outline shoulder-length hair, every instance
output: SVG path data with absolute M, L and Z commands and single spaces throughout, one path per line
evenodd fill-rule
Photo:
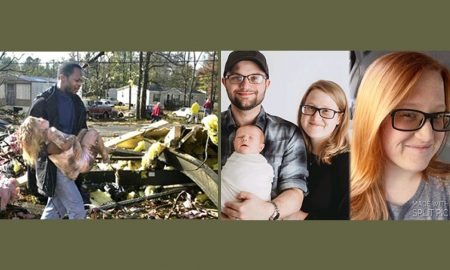
M 424 54 L 415 52 L 395 52 L 384 56 L 378 59 L 370 65 L 363 78 L 358 91 L 354 116 L 351 146 L 351 180 L 350 197 L 351 219 L 358 220 L 384 220 L 389 218 L 384 187 L 381 178 L 384 168 L 383 161 L 387 159 L 382 147 L 380 129 L 382 123 L 392 110 L 396 108 L 408 95 L 426 71 L 435 71 L 440 73 L 444 83 L 446 110 L 450 111 L 450 78 L 448 69 L 432 58 Z M 441 177 L 449 174 L 449 165 L 438 161 L 437 157 L 445 145 L 448 134 L 447 131 L 440 149 L 423 172 L 425 179 L 430 175 Z
M 21 145 L 23 154 L 24 161 L 30 166 L 34 167 L 38 157 L 40 151 L 43 146 L 45 139 L 43 132 L 38 129 L 38 118 L 29 116 L 24 121 L 18 129 L 19 141 Z
M 301 123 L 302 112 L 301 108 L 305 103 L 308 96 L 313 90 L 319 90 L 323 92 L 333 99 L 341 113 L 336 115 L 335 117 L 341 117 L 340 123 L 334 130 L 327 141 L 318 154 L 319 161 L 330 165 L 332 157 L 340 153 L 348 151 L 349 147 L 348 131 L 349 121 L 349 112 L 347 99 L 345 93 L 339 85 L 331 81 L 324 80 L 320 80 L 313 83 L 306 91 L 300 103 L 298 110 L 298 115 L 297 119 L 298 125 L 302 132 L 308 152 L 312 153 L 312 144 L 311 139 L 303 129 Z

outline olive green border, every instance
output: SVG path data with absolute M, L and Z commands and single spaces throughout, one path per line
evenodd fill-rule
M 143 1 L 129 0 L 122 4 L 116 2 L 79 0 L 73 1 L 44 0 L 38 1 L 6 0 L 1 3 L 0 50 L 175 50 L 219 50 L 242 49 L 279 50 L 450 50 L 450 36 L 448 32 L 448 6 L 439 1 L 427 1 L 424 7 L 409 1 L 330 1 L 318 0 L 305 3 L 280 0 L 271 2 L 232 0 L 219 2 L 203 0 L 180 1 L 166 0 Z M 166 267 L 213 268 L 217 267 L 237 269 L 247 267 L 276 269 L 281 268 L 330 267 L 379 269 L 398 264 L 405 268 L 428 268 L 437 264 L 442 265 L 447 261 L 450 223 L 444 222 L 243 222 L 206 221 L 116 221 L 53 222 L 33 221 L 0 221 L 0 243 L 2 266 L 46 268 L 122 269 Z
M 376 1 L 356 0 L 346 0 L 336 1 L 326 0 L 304 1 L 297 3 L 293 1 L 283 0 L 262 3 L 255 1 L 229 0 L 220 3 L 207 0 L 178 1 L 172 0 L 154 0 L 148 3 L 138 0 L 128 0 L 123 4 L 86 0 L 73 1 L 63 4 L 57 0 L 28 1 L 20 0 L 4 0 L 1 9 L 1 37 L 0 48 L 11 50 L 187 50 L 247 49 L 274 50 L 376 50 L 445 50 L 450 48 L 450 38 L 448 34 L 448 12 L 443 1 L 433 0 L 427 1 L 426 6 L 416 4 L 412 2 L 380 0 Z

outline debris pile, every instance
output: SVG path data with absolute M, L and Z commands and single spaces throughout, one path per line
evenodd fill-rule
M 104 203 L 102 206 L 92 208 L 88 214 L 88 218 L 93 219 L 181 219 L 217 219 L 218 213 L 216 208 L 206 196 L 198 188 L 185 186 L 183 187 L 158 187 L 147 195 L 148 187 L 144 191 L 139 191 L 138 197 L 116 202 L 111 197 L 108 192 L 97 191 L 96 199 L 105 198 Z
M 19 183 L 16 178 L 22 174 L 24 170 L 24 166 L 23 161 L 19 153 L 21 153 L 17 135 L 14 133 L 10 134 L 5 134 L 5 135 L 0 143 L 0 211 L 5 211 L 9 203 L 13 202 L 18 197 L 19 191 Z

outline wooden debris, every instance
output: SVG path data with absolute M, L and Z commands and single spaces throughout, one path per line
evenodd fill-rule
M 179 125 L 175 125 L 177 126 L 172 127 L 164 139 L 164 143 L 166 147 L 178 148 L 178 143 L 181 137 L 181 133 L 182 127 Z
M 105 146 L 108 147 L 113 147 L 121 143 L 137 137 L 141 136 L 145 133 L 155 129 L 159 129 L 169 124 L 166 120 L 162 120 L 155 123 L 153 123 L 147 126 L 143 127 L 137 131 L 133 131 L 125 134 L 118 137 L 105 142 Z M 135 146 L 131 148 L 131 150 L 135 148 L 138 142 L 137 142 Z

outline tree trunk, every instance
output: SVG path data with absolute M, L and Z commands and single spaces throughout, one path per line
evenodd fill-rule
M 209 97 L 211 102 L 211 114 L 214 107 L 215 91 L 215 71 L 215 66 L 216 60 L 215 62 L 216 56 L 216 51 L 214 51 L 213 54 L 212 72 L 211 73 L 211 88 Z
M 133 80 L 132 75 L 132 67 L 133 53 L 134 52 L 130 51 L 130 58 L 129 75 L 129 79 L 130 80 Z M 128 110 L 131 110 L 132 98 L 132 85 L 129 81 L 129 101 Z
M 186 99 L 188 83 L 188 79 L 189 78 L 185 77 L 188 69 L 189 60 L 190 56 L 190 52 L 189 51 L 186 58 L 186 52 L 184 55 L 184 72 L 183 76 L 184 80 L 184 91 L 183 102 L 183 106 L 186 106 Z
M 122 60 L 121 69 L 122 77 L 122 81 L 124 82 L 128 81 L 126 79 L 126 68 L 127 52 L 125 51 L 123 52 L 121 52 Z
M 196 68 L 199 61 L 203 52 L 200 52 L 200 53 L 197 59 L 196 56 L 195 52 L 193 52 L 194 58 L 194 63 L 191 78 L 191 84 L 189 92 L 189 106 L 191 103 L 192 95 L 192 91 L 194 90 L 196 82 Z M 197 101 L 201 103 L 200 101 L 196 100 Z
M 145 116 L 146 103 L 147 97 L 147 92 L 149 80 L 149 70 L 150 58 L 152 54 L 152 52 L 146 52 L 146 55 L 144 65 L 144 72 L 143 91 L 141 97 L 141 116 Z
M 141 115 L 140 104 L 141 95 L 143 84 L 142 86 L 143 78 L 143 51 L 139 52 L 139 71 L 138 88 L 136 104 L 135 113 L 136 111 L 136 120 L 137 120 L 141 119 Z

